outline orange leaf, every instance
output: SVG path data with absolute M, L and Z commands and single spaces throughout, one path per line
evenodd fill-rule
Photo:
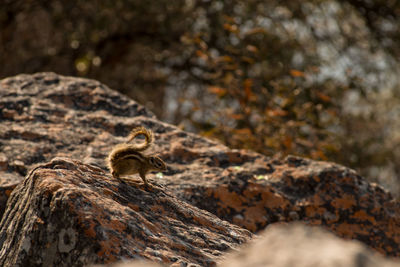
M 251 52 L 256 53 L 258 52 L 258 48 L 255 46 L 251 45 L 247 45 L 246 48 L 247 50 Z
M 222 96 L 226 95 L 227 91 L 225 88 L 223 88 L 215 86 L 212 86 L 208 87 L 208 89 L 209 92 L 214 94 L 218 96 L 219 97 L 224 97 Z
M 243 129 L 235 129 L 235 133 L 241 135 L 245 135 L 250 136 L 252 134 L 250 130 L 251 129 L 245 128 L 241 128 Z
M 251 88 L 253 84 L 253 80 L 249 78 L 245 79 L 243 83 L 245 88 Z
M 238 32 L 238 27 L 235 25 L 230 24 L 226 23 L 223 25 L 223 26 L 225 30 L 227 30 L 231 32 L 236 33 Z
M 234 79 L 234 77 L 232 73 L 228 72 L 229 73 L 226 73 L 223 79 L 223 81 L 226 85 L 230 85 Z
M 223 15 L 224 20 L 225 20 L 231 23 L 234 23 L 235 19 L 232 17 L 227 15 Z
M 250 30 L 245 33 L 247 35 L 251 35 L 259 33 L 266 33 L 266 30 L 265 29 L 260 27 L 255 27 L 257 28 L 254 28 Z
M 241 57 L 242 61 L 243 61 L 249 64 L 253 64 L 255 62 L 253 58 L 243 56 Z
M 206 61 L 208 59 L 208 55 L 200 50 L 197 50 L 196 53 L 197 56 L 202 59 Z
M 319 150 L 316 150 L 311 152 L 311 157 L 314 159 L 318 159 L 327 160 L 327 158 L 325 154 L 324 155 L 323 151 Z
M 271 117 L 282 117 L 287 115 L 288 113 L 287 111 L 277 108 L 275 109 L 268 109 L 267 111 L 267 115 Z
M 316 92 L 317 97 L 323 101 L 326 102 L 331 102 L 331 97 L 325 94 L 318 92 Z
M 206 50 L 208 47 L 206 43 L 199 37 L 196 37 L 194 40 L 195 44 L 196 42 L 202 50 Z
M 228 56 L 221 56 L 217 58 L 216 61 L 219 62 L 233 62 L 233 61 L 232 57 Z
M 308 140 L 304 139 L 299 139 L 299 137 L 296 141 L 298 144 L 308 148 L 312 148 L 314 145 L 314 143 Z
M 245 91 L 246 99 L 250 99 L 252 96 L 252 92 L 251 88 L 253 84 L 253 80 L 248 78 L 249 79 L 245 79 L 243 83 Z
M 285 136 L 283 142 L 282 142 L 284 146 L 288 149 L 291 149 L 292 145 L 293 141 L 292 143 L 292 138 L 289 136 Z
M 228 116 L 235 120 L 238 120 L 243 119 L 243 115 L 241 114 L 231 114 Z
M 294 77 L 305 77 L 305 73 L 301 71 L 293 69 L 291 71 L 290 69 L 290 74 Z

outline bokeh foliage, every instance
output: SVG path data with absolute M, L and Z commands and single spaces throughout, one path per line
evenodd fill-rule
M 333 1 L 291 1 L 231 0 L 227 1 L 161 0 L 150 2 L 136 0 L 98 1 L 8 1 L 3 1 L 0 11 L 0 77 L 43 71 L 52 71 L 66 75 L 82 76 L 96 79 L 131 96 L 151 109 L 162 119 L 222 141 L 231 147 L 252 149 L 270 156 L 293 154 L 338 162 L 356 169 L 372 181 L 379 181 L 398 195 L 400 190 L 400 144 L 398 115 L 400 80 L 397 76 L 400 68 L 397 62 L 400 55 L 400 5 L 398 1 L 361 0 Z

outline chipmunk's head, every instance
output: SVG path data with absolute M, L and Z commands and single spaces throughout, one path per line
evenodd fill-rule
M 166 166 L 166 165 L 162 159 L 157 156 L 150 156 L 149 158 L 149 162 L 154 170 L 165 171 L 167 169 Z

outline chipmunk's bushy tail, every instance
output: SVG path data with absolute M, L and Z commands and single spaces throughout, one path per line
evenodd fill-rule
M 138 144 L 133 144 L 131 145 L 133 150 L 139 151 L 143 151 L 147 149 L 152 144 L 153 140 L 153 134 L 151 130 L 147 130 L 147 129 L 141 126 L 134 128 L 129 135 L 127 143 L 128 143 L 134 140 L 137 136 L 142 135 L 144 135 L 145 139 L 146 140 L 142 143 Z

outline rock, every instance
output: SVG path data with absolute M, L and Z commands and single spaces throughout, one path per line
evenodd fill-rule
M 0 85 L 0 214 L 1 217 L 10 190 L 23 180 L 28 171 L 37 163 L 46 162 L 57 156 L 64 156 L 81 160 L 104 168 L 104 158 L 112 145 L 120 142 L 133 126 L 141 124 L 150 125 L 155 121 L 154 116 L 135 102 L 96 81 L 85 79 L 59 76 L 53 73 L 41 73 L 33 75 L 21 75 L 1 80 Z
M 0 81 L 0 212 L 12 190 L 37 163 L 48 162 L 55 157 L 68 157 L 63 162 L 74 162 L 66 169 L 75 173 L 78 165 L 87 170 L 93 168 L 104 171 L 101 181 L 110 179 L 104 160 L 114 144 L 122 142 L 133 127 L 142 125 L 153 130 L 155 134 L 155 143 L 148 152 L 158 154 L 168 165 L 168 170 L 162 174 L 148 176 L 148 181 L 163 193 L 189 204 L 210 212 L 220 218 L 256 233 L 273 223 L 281 222 L 302 221 L 310 225 L 320 225 L 346 239 L 355 239 L 388 256 L 400 256 L 400 204 L 387 192 L 376 185 L 368 183 L 354 171 L 334 163 L 314 161 L 291 156 L 284 159 L 272 159 L 250 151 L 230 149 L 216 142 L 181 130 L 176 127 L 159 121 L 143 107 L 96 81 L 57 75 L 53 73 L 40 73 L 32 75 L 20 75 Z M 49 168 L 39 168 L 35 175 L 43 179 L 42 174 Z M 139 186 L 142 180 L 135 175 L 132 180 Z M 24 225 L 23 217 L 19 217 L 14 223 Z M 7 215 L 15 208 L 10 200 Z M 103 203 L 98 199 L 101 203 L 92 205 L 103 207 Z M 5 244 L 12 241 L 0 239 Z M 62 182 L 59 187 L 68 186 Z M 218 257 L 223 252 L 217 250 Z M 17 192 L 26 192 L 19 188 Z M 90 174 L 81 173 L 85 177 Z
M 216 260 L 224 251 L 234 248 L 250 239 L 251 233 L 239 227 L 219 219 L 214 215 L 190 205 L 174 197 L 161 186 L 155 185 L 151 188 L 146 189 L 142 182 L 121 183 L 99 168 L 69 159 L 56 158 L 50 162 L 37 167 L 14 189 L 8 203 L 8 207 L 0 224 L 0 266 L 81 266 L 93 263 L 109 263 L 124 259 L 146 259 L 167 264 L 206 266 L 214 266 Z
M 179 198 L 184 199 L 200 208 L 207 210 L 224 219 L 254 232 L 260 231 L 270 224 L 277 222 L 303 221 L 311 225 L 320 225 L 345 238 L 358 240 L 386 255 L 393 256 L 400 256 L 400 203 L 394 199 L 390 194 L 377 185 L 368 183 L 354 171 L 339 165 L 328 162 L 321 162 L 290 156 L 283 160 L 268 159 L 260 155 L 244 151 L 227 151 L 217 148 L 219 152 L 215 153 L 208 149 L 201 150 L 189 147 L 186 142 L 185 149 L 198 151 L 193 161 L 199 163 L 195 168 L 192 162 L 187 163 L 196 175 L 191 176 L 184 172 L 175 175 L 175 180 L 170 182 L 168 188 L 175 191 Z M 204 160 L 209 167 L 199 166 Z M 226 158 L 226 163 L 216 157 L 222 158 Z M 203 176 L 197 170 L 202 170 Z M 230 154 L 237 153 L 235 157 Z M 234 162 L 228 158 L 234 158 Z
M 263 266 L 284 267 L 288 266 L 305 267 L 334 267 L 338 266 L 355 267 L 373 267 L 377 266 L 388 267 L 400 266 L 400 262 L 387 259 L 368 248 L 360 242 L 354 241 L 345 241 L 319 227 L 310 227 L 298 223 L 286 225 L 279 224 L 270 226 L 249 244 L 241 248 L 239 252 L 226 255 L 226 259 L 217 266 L 224 267 Z
M 6 208 L 6 204 L 9 197 L 14 188 L 17 186 L 17 183 L 14 183 L 10 184 L 1 184 L 0 187 L 0 214 L 2 215 L 4 212 Z
M 121 262 L 103 265 L 92 265 L 89 267 L 162 267 L 162 265 L 153 262 L 147 261 L 138 260 L 136 261 L 131 261 Z

